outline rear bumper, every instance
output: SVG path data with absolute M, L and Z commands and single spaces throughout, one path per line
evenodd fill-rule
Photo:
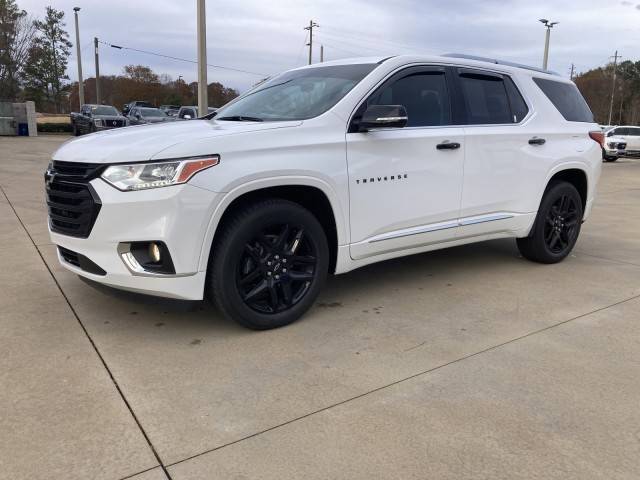
M 159 296 L 190 300 L 199 300 L 203 298 L 206 270 L 199 270 L 201 252 L 207 228 L 218 199 L 218 194 L 188 184 L 136 192 L 121 192 L 97 178 L 90 183 L 100 197 L 102 206 L 91 232 L 86 239 L 50 232 L 51 241 L 56 245 L 84 257 L 96 265 L 100 270 L 86 268 L 86 263 L 70 262 L 68 252 L 57 250 L 61 265 L 79 275 L 116 288 Z M 133 271 L 127 266 L 118 250 L 120 244 L 138 241 L 162 241 L 169 250 L 175 269 L 175 274 L 141 274 Z

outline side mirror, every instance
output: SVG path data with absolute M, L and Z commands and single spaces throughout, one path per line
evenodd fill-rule
M 611 137 L 615 134 L 612 132 L 608 132 L 607 135 L 607 137 Z
M 405 127 L 408 121 L 408 116 L 405 107 L 401 105 L 372 105 L 366 109 L 359 124 L 359 131 L 365 132 L 371 129 L 382 128 L 400 128 Z
M 191 115 L 187 114 L 186 113 L 183 117 L 183 119 L 188 120 L 190 120 L 192 118 Z

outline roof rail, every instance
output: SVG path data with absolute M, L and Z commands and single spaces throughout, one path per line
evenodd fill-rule
M 465 59 L 485 62 L 508 66 L 515 67 L 538 72 L 542 73 L 556 75 L 560 75 L 557 73 L 552 71 L 513 62 L 495 59 L 486 57 L 471 55 L 455 53 L 449 53 L 443 55 L 444 57 Z

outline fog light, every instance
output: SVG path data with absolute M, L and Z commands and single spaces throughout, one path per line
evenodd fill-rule
M 152 262 L 157 263 L 159 263 L 161 259 L 161 250 L 159 246 L 154 242 L 153 242 L 149 244 L 149 256 Z
M 134 274 L 149 275 L 174 275 L 176 272 L 169 250 L 164 242 L 160 241 L 140 241 L 136 242 L 125 242 L 118 244 L 118 253 L 129 270 Z

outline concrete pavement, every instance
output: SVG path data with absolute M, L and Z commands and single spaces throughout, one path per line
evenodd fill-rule
M 87 283 L 59 266 L 46 232 L 46 212 L 42 196 L 42 171 L 62 137 L 0 138 L 0 258 L 4 267 L 0 272 L 0 380 L 0 428 L 9 434 L 0 439 L 0 478 L 126 478 L 156 479 L 249 478 L 636 478 L 640 467 L 640 381 L 640 256 L 640 161 L 627 160 L 605 165 L 593 218 L 586 223 L 574 254 L 560 265 L 540 266 L 521 259 L 512 241 L 490 242 L 386 262 L 333 278 L 309 316 L 289 327 L 269 332 L 250 332 L 224 320 L 206 303 L 169 301 L 116 291 Z

